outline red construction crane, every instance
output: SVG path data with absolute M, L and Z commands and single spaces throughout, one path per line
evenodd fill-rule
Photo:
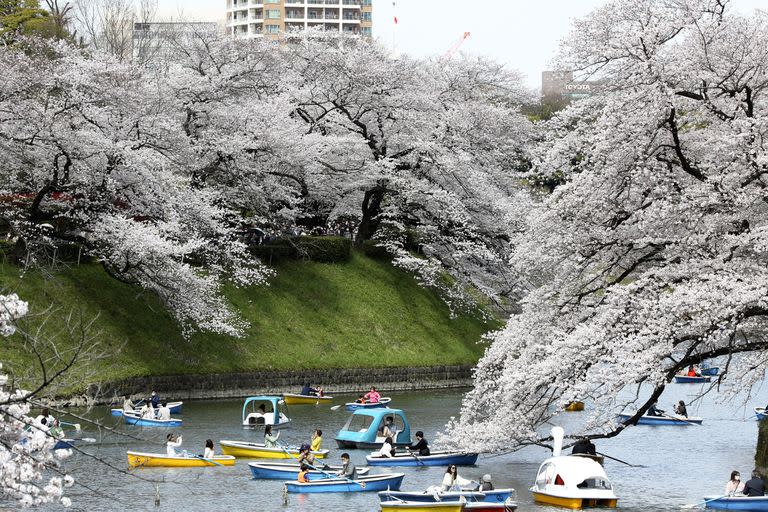
M 464 32 L 460 38 L 451 46 L 441 58 L 441 60 L 448 60 L 452 58 L 452 57 L 458 50 L 464 42 L 470 35 L 470 32 Z

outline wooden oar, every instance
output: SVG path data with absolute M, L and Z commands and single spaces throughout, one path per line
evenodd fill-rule
M 600 452 L 596 452 L 596 454 L 604 457 L 621 463 L 626 465 L 630 467 L 639 468 L 645 468 L 648 466 L 640 465 L 635 465 L 614 457 L 608 455 Z
M 338 404 L 340 405 L 335 405 L 330 408 L 331 411 L 335 411 L 339 409 L 344 405 L 342 404 Z
M 414 457 L 419 464 L 423 466 L 426 466 L 426 464 L 421 460 L 419 458 L 416 454 L 409 449 L 407 449 L 408 453 L 413 457 Z
M 724 495 L 697 503 L 693 504 L 682 505 L 681 508 L 684 509 L 691 509 L 701 507 L 702 505 L 706 505 L 707 503 L 731 496 L 732 495 L 727 494 L 725 495 Z
M 81 430 L 81 425 L 77 423 L 71 423 L 62 421 L 58 421 L 60 425 L 64 425 L 74 427 L 75 431 L 80 432 Z
M 671 416 L 665 413 L 662 413 L 662 416 L 673 420 L 682 422 L 687 423 L 691 425 L 702 426 L 701 424 L 688 421 L 677 417 Z

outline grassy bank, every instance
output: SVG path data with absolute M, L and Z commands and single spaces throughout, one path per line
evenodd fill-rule
M 18 267 L 7 264 L 0 266 L 0 286 L 5 292 L 13 291 L 29 302 L 31 310 L 38 313 L 53 305 L 56 309 L 46 329 L 54 333 L 58 317 L 72 310 L 86 319 L 97 317 L 95 325 L 101 339 L 113 347 L 100 378 L 111 380 L 132 376 L 190 373 L 214 373 L 274 369 L 412 366 L 474 363 L 483 351 L 478 342 L 484 332 L 499 326 L 472 316 L 450 317 L 448 309 L 432 292 L 419 287 L 409 275 L 385 263 L 355 253 L 348 263 L 289 262 L 279 265 L 270 286 L 226 290 L 227 295 L 234 306 L 251 324 L 245 338 L 237 339 L 208 334 L 195 334 L 188 340 L 183 338 L 176 324 L 154 297 L 134 287 L 115 281 L 95 264 L 76 266 L 46 276 L 38 272 L 27 273 L 21 277 Z M 7 343 L 0 346 L 0 360 L 20 363 L 27 357 Z

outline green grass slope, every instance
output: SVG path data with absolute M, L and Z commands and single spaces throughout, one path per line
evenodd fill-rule
M 229 300 L 251 324 L 245 337 L 240 339 L 201 333 L 184 340 L 176 323 L 153 296 L 112 279 L 96 264 L 76 266 L 49 275 L 31 271 L 21 276 L 19 268 L 8 264 L 0 265 L 0 290 L 16 292 L 37 313 L 54 305 L 53 317 L 48 322 L 47 332 L 54 332 L 57 317 L 73 310 L 86 319 L 97 317 L 94 325 L 101 340 L 113 348 L 101 377 L 110 380 L 133 376 L 190 373 L 219 373 L 266 369 L 295 370 L 317 368 L 420 366 L 475 363 L 482 352 L 481 335 L 499 326 L 472 316 L 450 317 L 448 309 L 433 293 L 418 286 L 409 275 L 385 262 L 354 254 L 349 262 L 341 264 L 290 262 L 279 265 L 270 286 L 225 290 Z M 0 360 L 19 363 L 27 356 L 13 350 L 13 344 L 0 344 Z

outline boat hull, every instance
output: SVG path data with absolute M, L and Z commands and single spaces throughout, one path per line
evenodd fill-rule
M 578 509 L 589 507 L 603 507 L 616 508 L 618 499 L 577 498 L 561 497 L 534 491 L 532 492 L 535 502 L 549 505 L 553 505 L 565 508 Z
M 182 414 L 182 408 L 183 402 L 179 401 L 180 402 L 170 402 L 167 404 L 172 415 L 173 414 Z M 111 408 L 111 416 L 123 416 L 123 408 Z
M 483 502 L 468 502 L 464 504 L 463 512 L 471 511 L 474 512 L 513 512 L 517 510 L 517 503 L 510 500 L 510 501 L 501 503 Z
M 234 466 L 235 462 L 235 458 L 231 456 L 216 456 L 212 459 L 205 459 L 197 457 L 173 456 L 162 454 L 157 454 L 134 452 L 127 452 L 128 464 L 130 468 L 147 467 L 203 467 L 226 466 Z
M 455 491 L 441 492 L 436 494 L 428 492 L 384 491 L 379 493 L 379 497 L 381 501 L 395 501 L 399 500 L 413 502 L 455 501 L 463 498 L 469 502 L 503 503 L 512 497 L 514 493 L 514 489 L 509 488 L 483 492 L 479 491 Z
M 284 463 L 274 463 L 270 464 L 256 463 L 249 463 L 248 465 L 254 479 L 284 480 L 294 479 L 298 479 L 299 468 L 298 464 Z M 323 471 L 310 470 L 307 474 L 309 480 L 319 480 L 329 478 L 329 474 L 333 475 L 336 472 L 341 470 L 341 466 L 329 466 L 327 467 L 315 465 Z M 369 472 L 369 468 L 359 468 L 358 473 L 359 477 L 365 475 Z
M 704 498 L 705 504 L 705 508 L 717 510 L 731 510 L 754 511 L 768 511 L 768 496 L 748 497 L 721 497 L 709 496 Z
M 182 420 L 180 419 L 161 420 L 144 418 L 123 414 L 123 418 L 126 424 L 131 425 L 145 427 L 178 427 L 182 426 Z
M 579 401 L 573 401 L 575 402 L 571 402 L 565 407 L 564 411 L 572 412 L 583 411 L 585 406 L 583 402 Z
M 376 492 L 388 489 L 395 490 L 399 490 L 404 476 L 403 472 L 394 474 L 376 475 L 366 477 L 362 477 L 355 480 L 341 479 L 329 479 L 313 481 L 306 483 L 300 483 L 296 481 L 285 481 L 285 488 L 288 493 L 332 493 L 355 492 Z
M 324 404 L 332 402 L 333 397 L 329 396 L 317 396 L 294 394 L 283 394 L 283 399 L 286 405 L 309 405 Z
M 717 376 L 719 373 L 719 367 L 711 367 L 709 368 L 701 369 L 700 372 L 702 376 Z
M 652 425 L 659 426 L 663 425 L 672 426 L 687 426 L 693 424 L 702 424 L 703 419 L 694 417 L 685 419 L 677 419 L 673 417 L 659 416 L 641 416 L 636 424 L 641 425 Z M 619 421 L 623 423 L 629 420 L 633 416 L 626 414 L 620 414 L 618 417 Z
M 711 381 L 711 376 L 675 376 L 673 380 L 677 383 L 705 383 Z
M 223 440 L 220 443 L 222 451 L 225 455 L 230 455 L 241 458 L 276 459 L 291 459 L 298 458 L 299 453 L 298 449 L 287 449 L 288 453 L 283 448 L 266 448 L 263 444 Z M 329 451 L 326 449 L 311 453 L 318 459 L 325 459 Z
M 458 501 L 448 502 L 434 502 L 430 503 L 422 502 L 393 501 L 381 502 L 381 512 L 394 512 L 406 510 L 410 512 L 462 512 L 464 504 Z
M 407 454 L 399 454 L 394 457 L 385 457 L 367 456 L 366 461 L 369 466 L 431 466 L 454 465 L 468 466 L 476 464 L 478 453 L 446 453 L 442 454 L 438 452 L 428 456 L 415 456 Z
M 367 403 L 363 404 L 355 402 L 347 403 L 345 405 L 345 410 L 352 412 L 359 409 L 365 409 L 384 408 L 389 406 L 387 405 L 391 402 L 391 398 L 387 397 L 382 397 L 379 402 L 373 403 Z

